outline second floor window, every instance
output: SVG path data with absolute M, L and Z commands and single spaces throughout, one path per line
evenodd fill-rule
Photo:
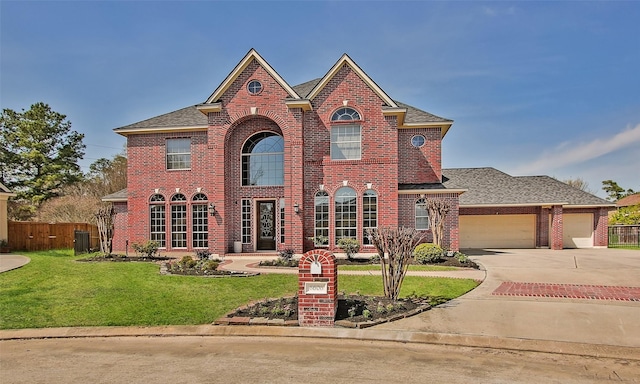
M 167 169 L 191 169 L 191 138 L 181 138 L 179 139 L 166 139 L 166 165 Z
M 330 151 L 332 160 L 359 160 L 361 157 L 361 126 L 352 122 L 359 122 L 361 118 L 358 112 L 351 108 L 340 108 L 332 115 L 331 120 L 332 124 L 331 131 L 331 142 Z

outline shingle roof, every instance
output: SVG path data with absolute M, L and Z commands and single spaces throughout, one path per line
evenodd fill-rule
M 112 202 L 115 201 L 127 201 L 127 190 L 126 188 L 111 194 L 102 197 L 102 201 Z
M 163 128 L 208 126 L 208 122 L 207 117 L 197 109 L 194 105 L 148 119 L 136 123 L 114 129 L 116 132 L 124 130 L 135 129 Z
M 292 87 L 300 97 L 305 98 L 322 79 L 321 78 L 317 78 L 313 80 L 311 80 L 306 82 Z
M 580 206 L 612 206 L 612 203 L 548 176 L 512 176 L 493 168 L 458 168 L 456 169 L 443 169 L 443 185 L 448 189 L 468 189 L 460 197 L 460 205 L 537 205 L 558 204 Z
M 452 123 L 453 121 L 448 119 L 437 116 L 404 103 L 394 100 L 399 107 L 406 108 L 407 112 L 404 121 L 406 123 L 414 123 L 437 122 L 447 122 Z
M 115 132 L 139 129 L 168 128 L 193 127 L 208 126 L 207 117 L 201 112 L 194 105 L 128 125 L 114 129 Z M 441 122 L 452 123 L 452 120 L 447 119 L 440 117 L 406 104 L 394 100 L 399 107 L 406 108 L 405 123 L 424 123 Z M 306 97 L 321 79 L 318 78 L 292 87 L 302 98 Z
M 624 207 L 638 205 L 640 204 L 640 193 L 635 193 L 637 194 L 630 195 L 623 198 L 617 201 L 616 204 L 617 207 Z

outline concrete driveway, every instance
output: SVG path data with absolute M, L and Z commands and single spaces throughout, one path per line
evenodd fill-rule
M 469 251 L 470 258 L 486 268 L 488 277 L 476 290 L 415 317 L 373 327 L 379 329 L 430 332 L 463 335 L 570 342 L 633 347 L 640 347 L 640 269 L 640 251 L 607 249 L 582 249 L 557 251 L 537 249 L 533 250 L 497 250 Z M 562 291 L 580 290 L 586 294 L 574 298 L 548 295 L 548 289 L 558 289 Z M 630 292 L 636 301 L 615 299 L 616 292 Z M 517 296 L 509 296 L 508 292 L 518 292 Z M 539 284 L 521 284 L 517 283 L 543 283 Z M 624 287 L 615 290 L 611 287 Z

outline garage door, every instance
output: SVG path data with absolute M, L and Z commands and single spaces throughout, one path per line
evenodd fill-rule
M 468 216 L 460 216 L 460 248 L 535 248 L 535 215 L 470 215 Z
M 589 248 L 593 247 L 593 214 L 589 213 L 571 214 L 564 213 L 563 216 L 563 248 Z

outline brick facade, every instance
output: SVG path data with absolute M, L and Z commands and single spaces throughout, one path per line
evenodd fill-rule
M 174 126 L 171 119 L 162 120 L 162 126 L 133 124 L 136 128 L 123 133 L 127 138 L 128 172 L 127 201 L 115 203 L 117 212 L 114 250 L 124 251 L 128 244 L 150 240 L 150 198 L 156 194 L 164 196 L 166 237 L 167 243 L 163 251 L 195 251 L 192 241 L 194 204 L 215 205 L 215 215 L 207 211 L 208 248 L 212 253 L 221 255 L 233 251 L 235 241 L 242 241 L 242 252 L 258 251 L 258 233 L 262 225 L 257 211 L 259 204 L 273 202 L 275 211 L 275 244 L 271 250 L 293 249 L 298 255 L 316 247 L 312 239 L 315 232 L 315 194 L 322 190 L 329 194 L 328 251 L 340 251 L 337 246 L 335 194 L 344 186 L 355 190 L 356 240 L 364 244 L 363 198 L 368 189 L 376 193 L 377 227 L 415 226 L 415 203 L 423 194 L 448 201 L 452 208 L 446 219 L 444 241 L 445 249 L 458 250 L 460 245 L 459 215 L 483 214 L 485 208 L 460 208 L 460 190 L 448 191 L 442 186 L 441 141 L 452 121 L 428 114 L 418 115 L 418 119 L 436 119 L 420 123 L 404 121 L 409 109 L 399 107 L 346 55 L 304 95 L 298 95 L 253 49 L 205 103 L 194 107 L 195 115 L 188 116 L 189 123 Z M 252 136 L 267 131 L 283 138 L 284 147 L 284 182 L 275 186 L 247 186 L 242 183 L 242 147 Z M 360 159 L 336 160 L 331 158 L 331 129 L 345 123 L 330 120 L 334 112 L 346 107 L 357 111 L 361 120 L 346 122 L 360 127 Z M 538 207 L 497 207 L 501 213 L 536 214 L 536 246 L 562 249 L 562 207 Z M 183 194 L 187 201 L 178 203 L 186 205 L 186 247 L 173 248 L 171 244 L 172 231 L 171 198 L 178 193 Z M 167 170 L 167 139 L 190 138 L 190 169 Z M 589 210 L 594 213 L 595 245 L 607 244 L 606 207 Z M 255 79 L 262 84 L 262 90 L 253 95 L 246 87 Z M 424 137 L 424 145 L 416 147 L 410 142 L 416 134 Z M 409 192 L 399 190 L 400 185 L 417 185 L 418 190 Z M 206 194 L 207 201 L 193 201 L 196 194 Z M 376 252 L 372 246 L 362 246 L 361 252 Z

